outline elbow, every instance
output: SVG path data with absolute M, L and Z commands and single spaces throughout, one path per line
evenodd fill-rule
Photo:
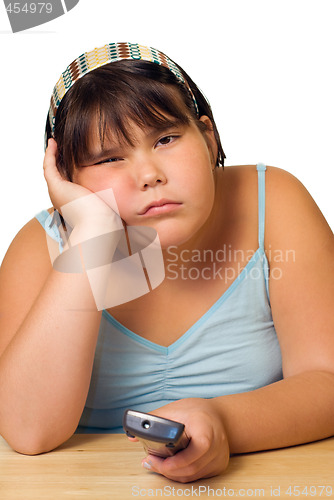
M 12 420 L 0 418 L 0 434 L 12 449 L 18 453 L 25 455 L 37 455 L 49 452 L 57 448 L 67 441 L 74 433 L 78 424 L 78 420 L 74 419 L 65 419 L 63 415 L 58 418 L 53 419 L 47 418 L 42 418 L 37 415 L 25 415 L 23 416 L 19 414 L 11 414 Z
M 48 434 L 36 433 L 37 434 L 29 433 L 16 433 L 15 436 L 7 436 L 3 435 L 3 437 L 11 448 L 15 451 L 20 454 L 32 456 L 41 454 L 49 452 L 55 449 L 61 445 L 69 439 L 73 433 L 67 435 L 57 436 L 51 435 L 53 434 L 49 432 Z
M 29 439 L 25 440 L 19 440 L 15 442 L 7 442 L 12 448 L 15 451 L 20 454 L 32 456 L 42 454 L 51 451 L 61 444 L 57 445 L 53 446 L 48 445 L 43 441 L 36 439 Z
M 48 447 L 43 446 L 38 443 L 18 443 L 17 445 L 13 445 L 9 443 L 13 450 L 18 453 L 21 454 L 31 456 L 42 454 L 53 450 L 52 449 L 48 449 Z

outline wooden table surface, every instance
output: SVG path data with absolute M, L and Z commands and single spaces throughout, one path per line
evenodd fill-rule
M 130 443 L 124 435 L 98 434 L 94 435 L 75 435 L 66 443 L 52 452 L 36 456 L 24 456 L 13 451 L 0 436 L 0 500 L 77 499 L 97 499 L 172 498 L 200 498 L 204 499 L 240 497 L 249 498 L 294 498 L 298 496 L 302 499 L 315 498 L 334 498 L 334 438 L 314 443 L 291 448 L 236 456 L 232 457 L 227 471 L 222 475 L 213 478 L 186 484 L 177 483 L 143 469 L 140 464 L 144 454 L 140 443 Z

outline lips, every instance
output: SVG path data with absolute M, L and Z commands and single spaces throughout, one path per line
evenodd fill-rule
M 181 204 L 182 203 L 167 199 L 163 199 L 159 200 L 156 200 L 147 205 L 144 209 L 139 212 L 139 215 L 157 215 L 165 213 L 167 213 L 176 209 L 181 205 Z

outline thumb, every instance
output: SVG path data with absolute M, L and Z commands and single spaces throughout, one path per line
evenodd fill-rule
M 146 469 L 151 470 L 155 472 L 160 472 L 161 467 L 164 462 L 166 459 L 152 455 L 148 455 L 145 459 L 142 460 L 142 466 Z

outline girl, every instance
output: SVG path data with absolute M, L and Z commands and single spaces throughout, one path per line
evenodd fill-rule
M 119 432 L 125 408 L 147 411 L 184 423 L 191 440 L 188 448 L 165 460 L 148 455 L 142 465 L 175 481 L 186 482 L 218 474 L 226 469 L 231 454 L 295 445 L 328 437 L 334 434 L 334 399 L 333 234 L 308 192 L 295 178 L 282 170 L 264 165 L 223 167 L 225 157 L 209 104 L 187 74 L 169 58 L 155 49 L 125 43 L 111 44 L 81 56 L 65 70 L 53 92 L 46 128 L 48 143 L 45 155 L 44 172 L 53 208 L 40 213 L 19 232 L 8 250 L 1 271 L 0 305 L 0 433 L 19 453 L 36 454 L 54 449 L 76 432 Z M 147 288 L 133 274 L 144 270 Z M 142 229 L 140 235 L 129 235 L 133 226 Z

